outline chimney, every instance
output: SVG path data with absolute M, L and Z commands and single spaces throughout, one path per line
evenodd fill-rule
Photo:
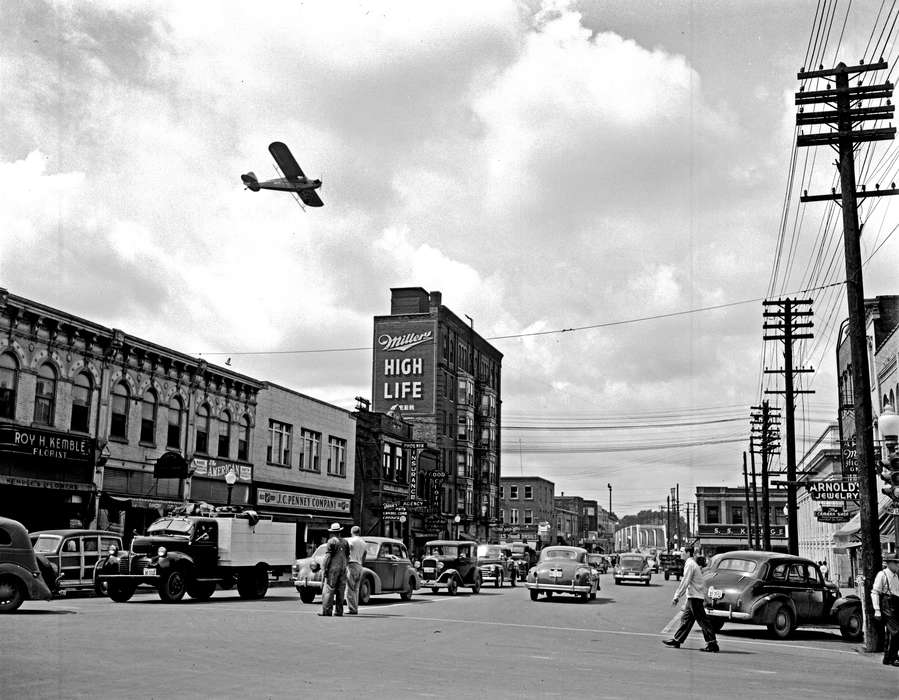
M 432 310 L 438 308 L 442 303 L 442 293 L 439 291 L 431 291 L 429 295 L 430 307 Z

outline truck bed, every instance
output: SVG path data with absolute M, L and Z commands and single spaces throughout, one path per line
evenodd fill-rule
M 296 560 L 296 525 L 292 523 L 276 523 L 267 519 L 261 519 L 253 527 L 247 518 L 218 518 L 219 536 L 218 544 L 219 564 L 223 566 L 239 567 L 254 566 L 259 563 L 265 563 L 271 566 L 291 566 Z

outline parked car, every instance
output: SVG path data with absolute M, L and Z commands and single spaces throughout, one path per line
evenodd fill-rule
M 706 601 L 707 613 L 718 630 L 728 621 L 750 624 L 765 625 L 774 637 L 784 639 L 790 636 L 800 625 L 838 624 L 843 638 L 849 641 L 859 641 L 863 635 L 861 603 L 856 595 L 842 596 L 836 584 L 825 580 L 817 564 L 805 558 L 770 552 L 750 551 L 733 551 L 714 556 L 704 574 L 709 585 Z
M 481 570 L 482 580 L 484 584 L 492 582 L 497 588 L 502 586 L 505 581 L 509 581 L 510 585 L 514 588 L 517 577 L 517 567 L 512 557 L 511 549 L 507 546 L 495 544 L 480 544 L 477 549 L 478 565 Z
M 548 599 L 555 593 L 564 593 L 577 595 L 582 602 L 595 598 L 600 586 L 598 576 L 588 562 L 586 550 L 580 547 L 564 546 L 545 547 L 541 552 L 539 560 L 528 574 L 526 585 L 529 590 L 531 601 L 537 601 L 540 593 L 544 593 Z
M 517 580 L 521 581 L 525 580 L 529 571 L 538 562 L 538 556 L 537 551 L 524 542 L 511 542 L 506 546 L 509 546 L 514 565 L 517 567 Z
M 600 554 L 588 554 L 587 557 L 588 564 L 590 564 L 598 573 L 603 574 L 607 573 L 610 566 L 608 558 Z
M 20 522 L 11 519 L 0 517 L 0 613 L 14 612 L 25 600 L 51 600 L 57 583 L 57 574 L 50 562 L 40 565 L 25 528 Z
M 60 592 L 64 593 L 73 590 L 93 590 L 103 595 L 104 587 L 96 578 L 98 568 L 111 552 L 115 554 L 123 548 L 121 535 L 111 531 L 80 529 L 60 529 L 30 532 L 29 536 L 35 552 L 45 557 L 54 564 L 61 577 Z
M 422 587 L 430 587 L 433 593 L 445 588 L 452 595 L 456 595 L 459 587 L 469 587 L 474 594 L 479 593 L 482 583 L 482 576 L 478 563 L 476 543 L 466 541 L 436 540 L 426 543 L 424 556 L 421 562 Z
M 633 582 L 644 583 L 646 586 L 650 584 L 652 574 L 650 562 L 646 555 L 638 552 L 620 554 L 618 562 L 614 572 L 614 580 L 616 585 L 626 582 Z
M 405 545 L 399 540 L 381 537 L 365 537 L 366 553 L 359 593 L 359 603 L 365 606 L 369 603 L 371 596 L 389 593 L 399 593 L 402 600 L 410 600 L 413 592 L 420 587 L 420 576 L 410 560 Z M 323 589 L 322 565 L 327 551 L 327 545 L 323 544 L 316 549 L 311 557 L 298 559 L 294 565 L 292 579 L 303 603 L 311 604 Z

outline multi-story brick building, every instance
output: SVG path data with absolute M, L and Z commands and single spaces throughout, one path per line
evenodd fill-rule
M 698 543 L 706 557 L 717 553 L 750 548 L 749 513 L 746 506 L 746 490 L 742 488 L 711 486 L 705 487 L 697 486 L 696 491 Z M 771 550 L 779 552 L 787 553 L 786 516 L 783 511 L 786 504 L 786 491 L 782 489 L 771 489 L 769 498 L 770 508 L 769 513 Z M 760 528 L 752 522 L 753 533 Z
M 588 526 L 587 503 L 596 504 L 596 501 L 589 502 L 580 496 L 567 496 L 561 491 L 561 495 L 555 496 L 555 509 L 561 513 L 572 513 L 577 516 L 572 521 L 572 530 L 565 529 L 563 534 L 566 544 L 578 546 L 583 546 L 588 540 Z M 596 521 L 596 516 L 594 511 L 593 518 L 594 526 Z
M 516 540 L 539 542 L 543 545 L 554 543 L 556 527 L 554 505 L 554 483 L 541 477 L 516 476 L 518 477 L 501 477 L 500 482 L 501 497 L 500 502 L 501 520 L 502 524 L 492 533 L 495 539 Z
M 473 322 L 465 323 L 443 304 L 441 292 L 429 293 L 422 288 L 392 288 L 390 314 L 374 317 L 373 410 L 386 413 L 398 411 L 403 418 L 413 424 L 413 437 L 437 451 L 439 468 L 444 474 L 441 509 L 444 521 L 440 533 L 445 535 L 456 532 L 463 536 L 484 540 L 488 538 L 490 525 L 498 515 L 499 503 L 501 396 L 501 353 L 473 330 Z

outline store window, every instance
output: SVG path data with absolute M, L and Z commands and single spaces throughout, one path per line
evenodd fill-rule
M 113 389 L 111 404 L 110 437 L 122 440 L 127 440 L 128 436 L 128 410 L 130 397 L 127 385 L 123 382 L 118 382 Z
M 157 414 L 157 396 L 151 389 L 144 393 L 142 401 L 141 420 L 140 442 L 147 444 L 155 444 L 155 433 Z
M 533 524 L 534 521 L 533 516 L 533 510 L 527 508 L 524 512 L 524 524 L 527 525 Z
M 70 425 L 70 430 L 74 432 L 89 432 L 90 424 L 90 411 L 92 382 L 90 378 L 87 374 L 82 372 L 77 375 L 73 383 L 72 394 L 72 403 Z
M 195 452 L 203 455 L 208 454 L 209 444 L 210 420 L 210 410 L 208 404 L 202 404 L 197 408 L 196 415 L 195 438 Z
M 707 504 L 705 507 L 706 523 L 711 524 L 715 524 L 720 523 L 720 509 L 719 505 L 711 505 Z
M 173 396 L 169 403 L 168 412 L 167 440 L 166 443 L 167 447 L 180 450 L 183 419 L 183 406 L 181 400 L 178 396 Z
M 43 425 L 53 425 L 54 419 L 57 376 L 54 368 L 49 364 L 45 363 L 39 368 L 35 391 L 34 422 Z
M 739 505 L 733 505 L 730 509 L 730 524 L 744 524 L 744 510 L 743 506 Z
M 269 420 L 269 444 L 267 448 L 267 461 L 272 464 L 290 467 L 290 447 L 292 426 L 288 424 L 273 420 Z

